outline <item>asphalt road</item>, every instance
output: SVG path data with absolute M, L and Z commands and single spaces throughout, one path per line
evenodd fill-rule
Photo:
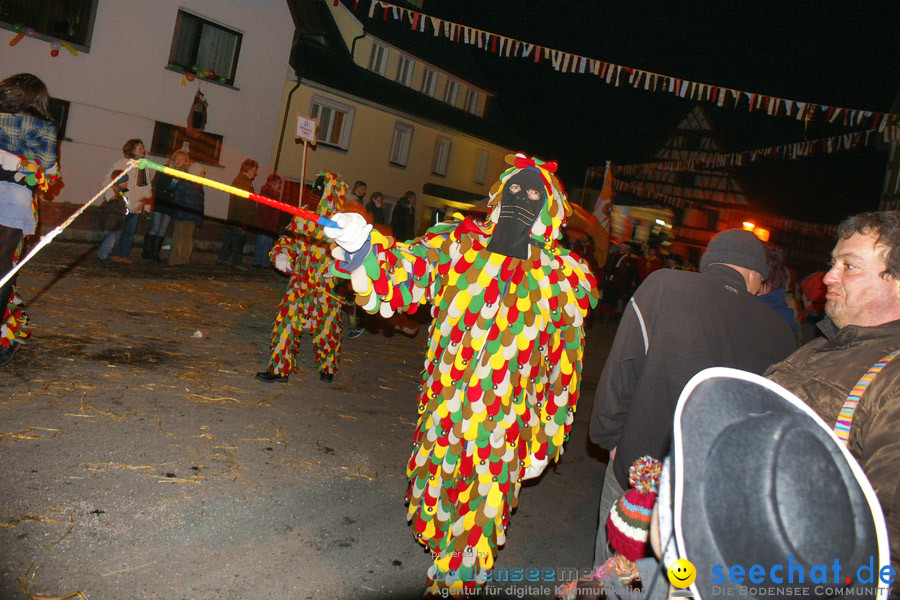
M 273 271 L 238 272 L 216 264 L 212 253 L 196 253 L 188 269 L 137 261 L 131 265 L 100 266 L 93 245 L 54 242 L 25 267 L 18 281 L 34 331 L 28 344 L 0 374 L 0 598 L 194 599 L 417 598 L 425 584 L 430 557 L 416 542 L 405 518 L 405 472 L 416 415 L 414 400 L 425 349 L 425 327 L 414 339 L 373 330 L 344 341 L 342 363 L 332 384 L 319 381 L 308 338 L 301 344 L 301 371 L 284 384 L 263 384 L 252 377 L 265 367 L 272 318 L 286 281 Z M 497 564 L 515 579 L 518 568 L 538 579 L 489 584 L 487 591 L 493 597 L 550 598 L 563 573 L 590 567 L 596 526 L 596 512 L 605 457 L 586 442 L 586 425 L 594 389 L 613 334 L 613 326 L 597 324 L 588 331 L 582 405 L 562 461 L 524 489 Z

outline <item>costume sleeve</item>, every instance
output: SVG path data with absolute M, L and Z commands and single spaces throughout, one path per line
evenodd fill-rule
M 295 273 L 302 269 L 298 262 L 304 254 L 306 243 L 302 238 L 289 235 L 279 237 L 268 254 L 270 259 L 274 263 L 275 257 L 280 253 L 285 253 L 288 257 Z
M 557 461 L 562 452 L 562 447 L 571 429 L 579 395 L 579 385 L 581 376 L 584 339 L 582 327 L 569 326 L 555 330 L 549 337 L 548 343 L 549 347 L 548 364 L 553 365 L 548 374 L 545 400 L 531 408 L 537 412 L 539 423 L 532 436 L 529 449 L 531 455 L 541 459 L 546 457 L 553 461 Z
M 437 295 L 441 286 L 440 267 L 449 265 L 450 257 L 442 248 L 453 230 L 453 225 L 440 225 L 431 229 L 423 236 L 408 243 L 395 243 L 374 229 L 371 234 L 372 245 L 361 266 L 349 275 L 357 297 L 356 302 L 366 311 L 388 317 L 399 311 L 413 313 L 419 304 L 432 303 Z
M 623 314 L 607 359 L 596 391 L 590 425 L 590 440 L 605 449 L 611 450 L 616 447 L 624 427 L 625 417 L 635 390 L 636 383 L 645 358 L 645 350 L 643 329 L 633 302 L 629 302 Z

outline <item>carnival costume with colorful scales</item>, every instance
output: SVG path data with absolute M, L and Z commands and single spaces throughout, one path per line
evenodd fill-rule
M 412 455 L 408 463 L 408 517 L 419 540 L 435 556 L 432 592 L 441 587 L 476 587 L 493 564 L 499 546 L 505 542 L 510 512 L 517 504 L 521 481 L 529 465 L 558 459 L 570 429 L 578 397 L 584 343 L 583 318 L 597 300 L 596 281 L 583 261 L 558 245 L 563 223 L 572 210 L 555 175 L 556 164 L 509 154 L 506 162 L 512 165 L 492 189 L 488 218 L 481 224 L 467 217 L 460 222 L 439 224 L 414 241 L 396 244 L 373 230 L 369 245 L 349 257 L 340 248 L 336 254 L 350 260 L 338 264 L 351 279 L 359 306 L 387 317 L 397 311 L 415 312 L 419 304 L 433 304 L 431 335 L 418 401 L 419 416 Z M 460 573 L 442 580 L 441 574 L 463 569 Z
M 334 292 L 335 280 L 332 276 L 331 267 L 334 261 L 329 252 L 329 243 L 316 223 L 296 216 L 287 228 L 291 235 L 280 237 L 269 254 L 272 261 L 280 253 L 287 254 L 291 264 L 291 272 L 287 292 L 276 312 L 272 340 L 272 352 L 268 371 L 277 374 L 291 374 L 296 368 L 296 357 L 303 331 L 310 330 L 315 357 L 320 373 L 334 375 L 340 359 L 342 330 L 341 321 L 341 301 Z M 320 175 L 325 184 L 315 213 L 323 216 L 332 214 L 343 207 L 348 187 L 337 175 L 323 171 Z

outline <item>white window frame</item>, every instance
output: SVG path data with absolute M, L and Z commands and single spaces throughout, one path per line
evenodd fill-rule
M 421 92 L 426 95 L 431 97 L 435 97 L 436 90 L 439 74 L 436 70 L 425 67 L 423 70 L 423 75 Z
M 432 164 L 432 173 L 441 176 L 447 176 L 450 154 L 452 147 L 452 139 L 445 137 L 439 135 L 436 139 Z
M 350 105 L 325 96 L 314 94 L 311 102 L 310 117 L 318 120 L 318 132 L 317 143 L 348 151 L 356 108 Z M 335 119 L 336 113 L 344 115 L 339 120 Z M 339 131 L 333 131 L 337 123 Z
M 395 124 L 392 140 L 389 162 L 393 165 L 407 167 L 411 149 L 414 130 L 414 126 L 397 120 Z
M 465 106 L 465 110 L 470 113 L 476 115 L 478 114 L 478 110 L 480 95 L 478 91 L 470 88 L 467 91 Z
M 460 87 L 460 82 L 452 79 L 448 79 L 444 90 L 443 101 L 455 107 L 458 96 Z
M 476 161 L 476 166 L 474 178 L 474 182 L 482 185 L 486 183 L 486 177 L 490 154 L 487 150 L 478 150 Z
M 411 87 L 416 65 L 416 61 L 404 55 L 399 55 L 398 64 L 396 77 L 396 81 L 404 86 Z
M 388 62 L 389 48 L 386 46 L 373 41 L 372 44 L 368 69 L 383 76 L 385 75 L 386 67 Z

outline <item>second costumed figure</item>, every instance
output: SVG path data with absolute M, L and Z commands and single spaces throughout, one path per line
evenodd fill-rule
M 334 261 L 329 250 L 329 242 L 322 233 L 322 228 L 314 222 L 296 216 L 287 228 L 289 234 L 278 239 L 269 254 L 277 269 L 290 275 L 287 291 L 277 310 L 273 329 L 270 360 L 267 371 L 256 374 L 257 379 L 267 382 L 286 381 L 290 373 L 296 371 L 296 357 L 304 330 L 308 330 L 312 336 L 313 349 L 321 380 L 332 381 L 340 359 L 342 331 L 341 316 L 342 301 L 337 295 L 331 268 Z M 315 213 L 325 216 L 341 210 L 346 199 L 347 185 L 337 175 L 322 171 L 313 190 L 322 192 Z

